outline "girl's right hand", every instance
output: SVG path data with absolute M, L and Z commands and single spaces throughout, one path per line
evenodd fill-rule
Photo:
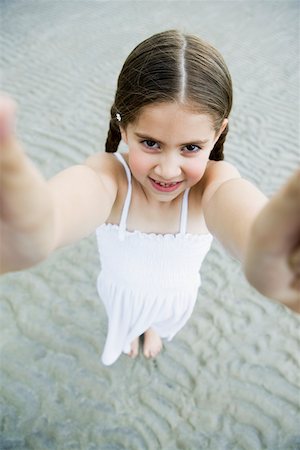
M 0 273 L 28 267 L 44 258 L 49 251 L 49 245 L 52 241 L 53 229 L 53 207 L 49 190 L 45 179 L 26 155 L 15 135 L 16 111 L 16 103 L 8 96 L 1 93 L 0 98 L 0 220 L 0 252 L 1 256 L 0 265 Z
M 0 95 L 0 102 L 0 210 L 0 256 L 0 273 L 25 269 L 34 265 L 45 259 L 58 248 L 75 242 L 91 234 L 96 228 L 107 220 L 117 195 L 118 189 L 118 180 L 123 173 L 115 158 L 105 153 L 93 155 L 83 164 L 76 164 L 60 172 L 47 181 L 27 156 L 15 135 L 15 121 L 16 105 L 13 100 L 6 96 Z

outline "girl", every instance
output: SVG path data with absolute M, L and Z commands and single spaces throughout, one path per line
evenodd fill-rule
M 170 340 L 185 324 L 192 313 L 200 284 L 199 270 L 214 236 L 242 263 L 249 281 L 262 293 L 300 312 L 300 294 L 300 176 L 298 172 L 268 204 L 264 195 L 240 176 L 236 168 L 223 160 L 223 147 L 228 130 L 228 120 L 232 104 L 232 87 L 230 75 L 222 56 L 212 47 L 198 38 L 175 31 L 167 31 L 153 36 L 137 46 L 127 58 L 119 76 L 106 145 L 106 152 L 91 156 L 84 164 L 71 167 L 46 182 L 26 157 L 14 136 L 12 124 L 15 109 L 10 99 L 1 99 L 0 125 L 2 172 L 1 212 L 2 228 L 2 272 L 25 269 L 46 258 L 56 249 L 78 240 L 96 230 L 102 268 L 98 281 L 98 291 L 108 314 L 108 333 L 102 357 L 103 364 L 110 365 L 124 352 L 134 357 L 138 354 L 139 336 L 144 335 L 144 356 L 153 358 L 161 351 L 163 338 Z M 128 145 L 128 152 L 122 155 L 116 152 L 121 139 Z

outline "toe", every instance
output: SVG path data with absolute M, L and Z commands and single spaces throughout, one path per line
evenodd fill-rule
M 151 354 L 150 350 L 146 349 L 144 349 L 144 353 L 143 351 L 145 357 L 148 358 L 152 357 L 151 356 Z
M 139 338 L 136 338 L 131 344 L 131 349 L 129 353 L 128 354 L 129 357 L 133 358 L 133 359 L 137 357 L 139 352 Z

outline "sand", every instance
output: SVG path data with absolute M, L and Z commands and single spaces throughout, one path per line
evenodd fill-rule
M 194 314 L 188 324 L 163 351 L 156 361 L 146 361 L 142 355 L 134 362 L 124 355 L 111 367 L 104 367 L 100 360 L 107 326 L 104 308 L 96 293 L 96 279 L 99 269 L 95 235 L 59 252 L 46 262 L 30 270 L 1 277 L 1 395 L 0 448 L 7 450 L 78 450 L 178 450 L 290 450 L 300 449 L 299 358 L 299 316 L 259 295 L 246 283 L 240 266 L 215 242 L 203 266 L 203 282 Z M 198 35 L 215 45 L 224 55 L 234 79 L 235 99 L 225 157 L 235 164 L 244 176 L 269 195 L 273 194 L 299 164 L 299 41 L 299 2 L 245 1 L 45 1 L 1 0 L 1 41 L 2 89 L 11 94 L 19 104 L 18 132 L 28 153 L 47 178 L 72 164 L 81 163 L 89 154 L 103 150 L 107 131 L 109 112 L 120 67 L 130 50 L 139 42 L 153 33 L 169 28 L 179 28 Z

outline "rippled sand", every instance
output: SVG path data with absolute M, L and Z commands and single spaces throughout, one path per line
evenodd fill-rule
M 104 367 L 99 360 L 106 333 L 106 314 L 96 292 L 96 279 L 99 269 L 95 235 L 77 245 L 61 250 L 48 261 L 33 269 L 1 277 L 1 429 L 0 448 L 7 450 L 81 449 L 86 450 L 178 450 L 290 450 L 300 449 L 299 415 L 299 317 L 281 306 L 267 301 L 248 286 L 238 265 L 215 243 L 203 266 L 203 283 L 193 318 L 155 361 L 147 361 L 142 356 L 134 362 L 123 355 L 113 367 Z M 228 160 L 236 164 L 244 176 L 257 184 L 268 195 L 272 195 L 299 163 L 299 90 L 298 2 L 110 1 L 4 1 L 0 3 L 2 16 L 1 60 L 4 71 L 3 86 L 20 103 L 19 133 L 29 154 L 47 177 L 72 164 L 79 163 L 89 154 L 103 149 L 108 125 L 109 110 L 119 70 L 129 51 L 141 40 L 157 31 L 178 27 L 201 36 L 218 47 L 226 58 L 234 79 L 235 100 L 226 152 Z

